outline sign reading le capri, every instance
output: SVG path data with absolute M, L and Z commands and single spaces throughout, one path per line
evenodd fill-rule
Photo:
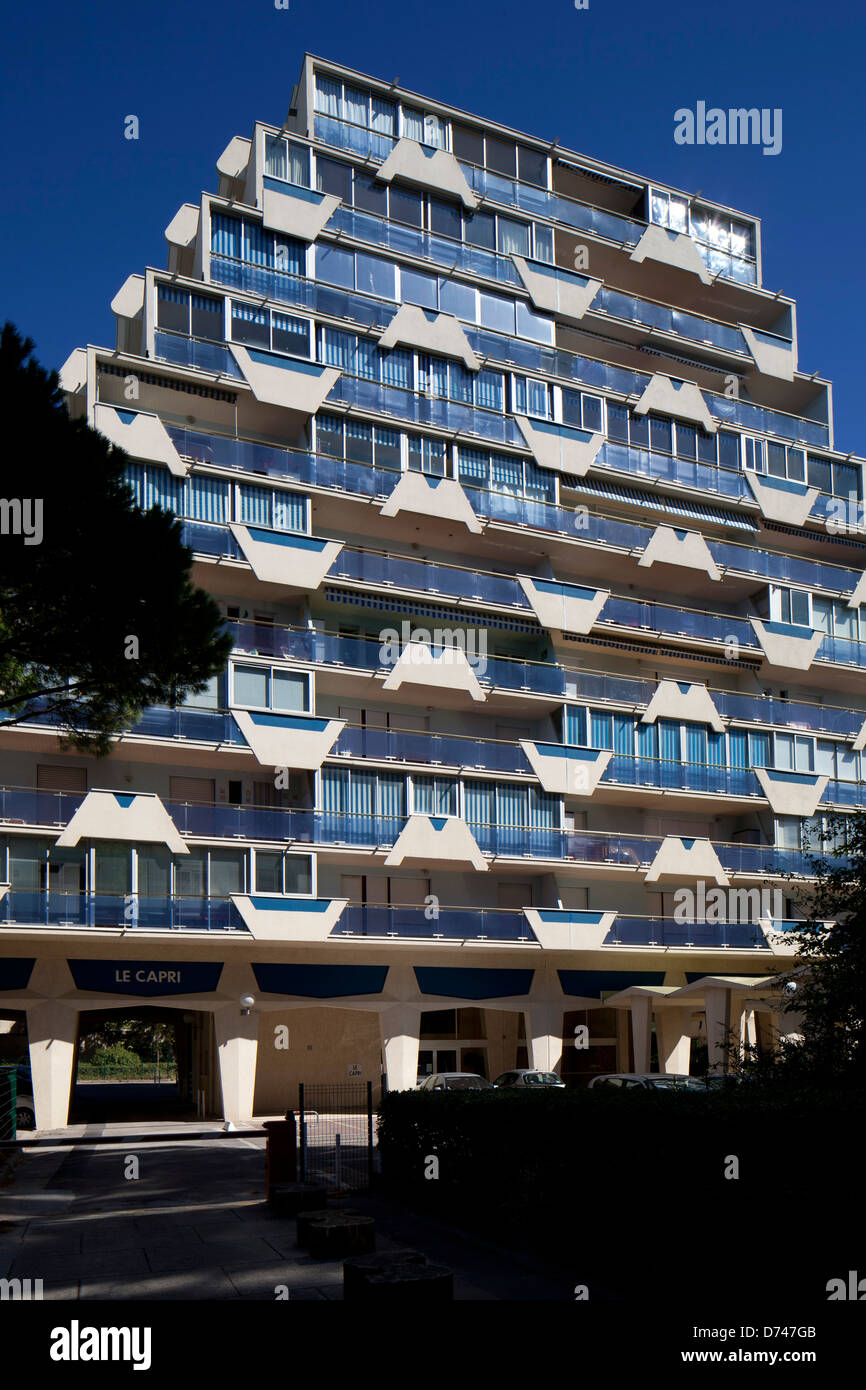
M 68 964 L 77 988 L 101 993 L 147 995 L 210 993 L 216 990 L 222 970 L 222 963 L 173 961 L 99 960 L 69 960 Z

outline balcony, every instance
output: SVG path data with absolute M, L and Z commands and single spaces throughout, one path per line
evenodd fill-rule
M 508 773 L 531 773 L 530 766 L 519 744 L 464 737 L 368 728 L 347 727 L 339 736 L 332 750 L 333 755 L 389 762 L 419 763 L 438 767 Z
M 732 923 L 680 922 L 671 919 L 647 917 L 627 917 L 618 915 L 604 944 L 609 946 L 703 949 L 770 950 L 770 945 L 759 925 L 749 922 Z
M 436 919 L 430 917 L 428 908 L 368 905 L 348 905 L 331 934 L 332 937 L 390 937 L 433 940 L 485 940 L 503 942 L 536 942 L 523 911 L 476 908 L 439 907 Z
M 36 892 L 12 888 L 0 902 L 0 923 L 7 926 L 32 926 L 161 930 L 226 931 L 248 931 L 230 898 L 189 898 L 147 897 L 136 894 L 118 895 L 90 893 Z
M 244 653 L 276 656 L 310 663 L 382 671 L 388 669 L 381 656 L 382 643 L 379 638 L 347 638 L 305 628 L 290 628 L 231 622 L 229 627 L 235 632 L 235 647 Z M 482 686 L 564 698 L 566 673 L 557 665 L 506 658 L 489 658 L 480 663 L 476 674 Z
M 349 579 L 371 584 L 415 591 L 433 596 L 471 600 L 531 611 L 520 585 L 516 579 L 492 573 L 360 550 L 345 549 L 328 572 L 328 579 Z
M 178 831 L 189 838 L 329 847 L 349 846 L 371 850 L 392 848 L 407 823 L 407 814 L 394 815 L 348 814 L 340 811 L 172 802 L 164 803 Z M 663 843 L 663 838 L 598 831 L 576 831 L 550 827 L 504 826 L 469 822 L 469 829 L 483 853 L 504 858 L 530 858 L 645 869 L 651 865 Z M 59 793 L 4 787 L 0 789 L 0 823 L 57 830 L 64 828 L 85 797 Z M 770 845 L 732 844 L 712 842 L 724 871 L 757 878 L 788 873 L 807 876 L 813 873 L 810 856 L 805 851 Z M 127 899 L 106 897 L 92 894 L 112 911 Z M 178 912 L 194 912 L 188 905 L 209 900 L 179 899 Z M 653 762 L 616 756 L 610 765 Z M 834 788 L 856 788 L 858 784 L 831 784 L 826 799 L 832 801 Z M 726 769 L 704 769 L 725 778 L 730 772 Z M 57 910 L 68 895 L 58 894 Z M 42 901 L 47 895 L 38 892 L 33 899 Z M 344 731 L 375 734 L 388 731 Z M 422 735 L 401 735 L 405 738 L 426 737 Z
M 516 208 L 525 213 L 544 217 L 569 228 L 591 233 L 624 246 L 635 246 L 645 231 L 647 224 L 560 196 L 547 190 L 515 180 L 460 162 L 459 166 L 473 192 L 498 204 Z M 386 160 L 397 140 L 321 113 L 316 113 L 314 120 L 314 138 L 335 148 L 349 151 L 366 159 Z M 755 285 L 758 281 L 755 261 L 727 254 L 724 274 L 739 283 Z M 711 250 L 696 243 L 703 258 L 709 263 Z

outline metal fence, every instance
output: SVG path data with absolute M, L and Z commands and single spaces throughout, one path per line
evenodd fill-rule
M 374 1173 L 374 1125 L 372 1083 L 368 1081 L 337 1084 L 299 1084 L 298 1125 L 299 1176 L 301 1181 L 319 1182 L 338 1190 L 364 1190 L 371 1187 Z
M 0 1142 L 16 1140 L 17 1071 L 14 1066 L 0 1066 Z

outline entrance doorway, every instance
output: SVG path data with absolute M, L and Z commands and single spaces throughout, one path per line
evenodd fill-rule
M 79 1035 L 70 1101 L 69 1123 L 102 1123 L 203 1118 L 220 1114 L 220 1092 L 215 1070 L 212 1015 L 163 1006 L 139 1007 L 80 1012 Z

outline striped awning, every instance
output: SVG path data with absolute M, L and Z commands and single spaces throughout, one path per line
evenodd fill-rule
M 562 476 L 561 484 L 573 490 L 612 500 L 627 502 L 695 520 L 712 522 L 756 533 L 760 528 L 748 515 L 684 499 L 649 493 L 633 488 L 592 478 L 580 478 Z

